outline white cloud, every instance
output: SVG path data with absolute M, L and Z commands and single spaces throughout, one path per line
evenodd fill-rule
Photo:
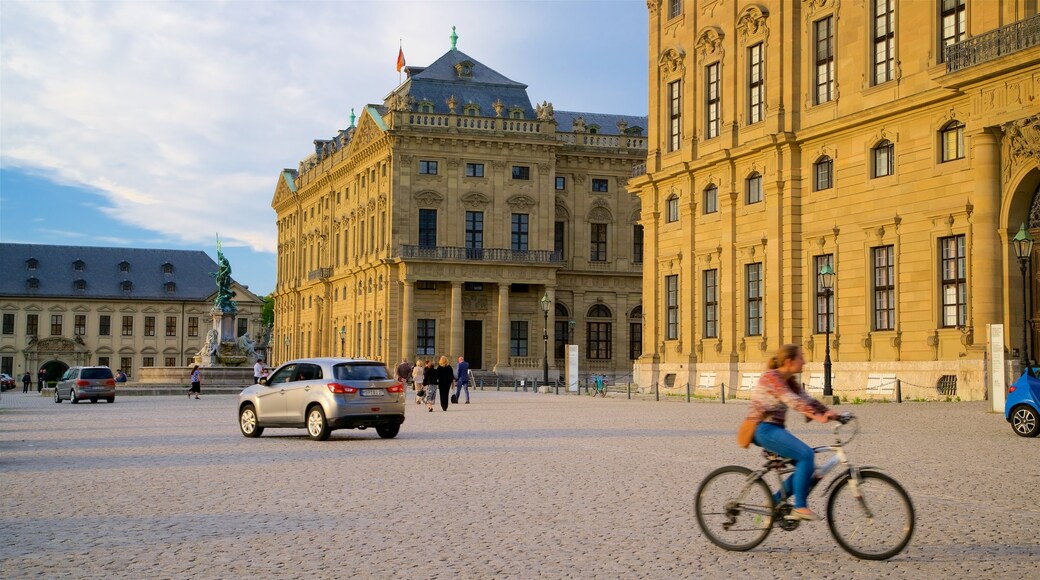
M 271 199 L 281 168 L 294 166 L 312 151 L 312 139 L 329 137 L 349 124 L 350 111 L 381 100 L 399 82 L 394 67 L 400 37 L 409 65 L 427 65 L 448 50 L 452 24 L 458 27 L 459 49 L 513 79 L 528 84 L 532 101 L 552 100 L 558 109 L 645 114 L 645 8 L 639 3 L 560 2 L 19 2 L 4 0 L 0 22 L 0 163 L 47 176 L 58 183 L 82 185 L 98 190 L 107 200 L 106 212 L 112 219 L 152 230 L 161 237 L 208 245 L 217 231 L 228 245 L 246 245 L 258 251 L 274 252 L 276 244 Z M 643 16 L 641 20 L 606 20 L 621 11 Z M 634 57 L 638 79 L 622 65 Z

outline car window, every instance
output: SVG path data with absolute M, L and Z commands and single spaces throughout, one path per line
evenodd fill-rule
M 321 368 L 317 365 L 301 363 L 302 364 L 297 365 L 297 369 L 294 380 L 299 381 L 319 380 L 323 378 Z
M 68 369 L 61 378 L 62 381 L 70 379 L 74 372 L 74 369 Z
M 384 380 L 388 379 L 386 368 L 380 363 L 374 362 L 368 363 L 348 363 L 336 365 L 334 368 L 335 378 L 339 380 L 354 381 L 367 381 Z
M 275 372 L 268 380 L 268 384 L 270 385 L 289 382 L 293 380 L 293 376 L 296 366 L 295 364 L 291 364 L 282 367 Z
M 107 368 L 95 368 L 91 369 L 82 369 L 81 378 L 84 379 L 106 379 L 113 378 L 113 374 L 111 370 Z

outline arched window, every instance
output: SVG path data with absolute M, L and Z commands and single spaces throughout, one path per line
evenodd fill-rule
M 833 184 L 833 162 L 831 158 L 825 155 L 819 158 L 813 165 L 813 179 L 814 191 L 820 191 L 830 189 Z
M 596 304 L 589 309 L 587 315 L 587 342 L 586 357 L 591 360 L 610 360 L 612 356 L 612 314 L 609 308 L 601 304 Z
M 872 149 L 873 165 L 873 177 L 876 178 L 887 176 L 894 174 L 894 145 L 889 140 L 882 140 Z
M 171 263 L 167 262 L 163 264 L 162 264 L 161 268 L 163 274 L 172 274 L 173 272 L 173 266 Z
M 761 175 L 757 172 L 753 172 L 746 178 L 746 204 L 752 204 L 762 202 L 762 182 Z
M 679 199 L 677 195 L 673 194 L 666 199 L 666 222 L 670 223 L 678 221 L 679 217 Z
M 941 129 L 940 134 L 941 162 L 946 162 L 964 158 L 964 131 L 965 125 L 959 121 L 953 120 L 948 123 Z
M 570 318 L 569 311 L 562 303 L 556 302 L 554 308 L 554 339 L 555 351 L 554 355 L 556 359 L 564 359 L 566 355 L 566 345 L 571 343 L 571 339 L 569 320 Z
M 718 213 L 718 187 L 714 184 L 709 184 L 704 190 L 704 195 L 703 206 L 705 214 Z

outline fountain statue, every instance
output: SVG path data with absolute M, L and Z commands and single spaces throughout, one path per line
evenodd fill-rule
M 205 344 L 194 357 L 195 363 L 207 367 L 223 366 L 228 367 L 236 367 L 254 364 L 260 355 L 256 351 L 253 343 L 247 332 L 240 337 L 235 336 L 237 305 L 234 299 L 235 293 L 232 289 L 231 267 L 229 262 L 222 252 L 221 243 L 218 235 L 217 240 L 217 257 L 218 271 L 210 274 L 215 280 L 217 292 L 211 312 L 213 327 L 208 331 Z

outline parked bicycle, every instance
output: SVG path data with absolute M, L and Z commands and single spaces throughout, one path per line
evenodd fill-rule
M 850 554 L 862 559 L 885 560 L 901 552 L 910 541 L 915 525 L 915 512 L 909 496 L 899 483 L 873 466 L 854 466 L 849 461 L 844 447 L 859 433 L 858 420 L 846 412 L 833 429 L 835 444 L 813 448 L 816 454 L 833 453 L 832 457 L 814 472 L 811 491 L 837 466 L 841 466 L 837 476 L 828 483 L 824 492 L 827 496 L 826 520 L 831 533 L 839 545 Z M 784 490 L 783 479 L 795 470 L 792 461 L 767 451 L 762 451 L 766 461 L 762 468 L 754 470 L 734 465 L 718 468 L 708 475 L 698 488 L 696 498 L 696 516 L 700 528 L 712 543 L 726 550 L 747 551 L 763 542 L 775 526 L 789 532 L 797 529 L 802 522 L 787 517 L 793 508 L 792 496 Z M 771 474 L 775 474 L 779 489 L 775 493 L 765 480 Z M 842 428 L 852 424 L 851 432 Z

